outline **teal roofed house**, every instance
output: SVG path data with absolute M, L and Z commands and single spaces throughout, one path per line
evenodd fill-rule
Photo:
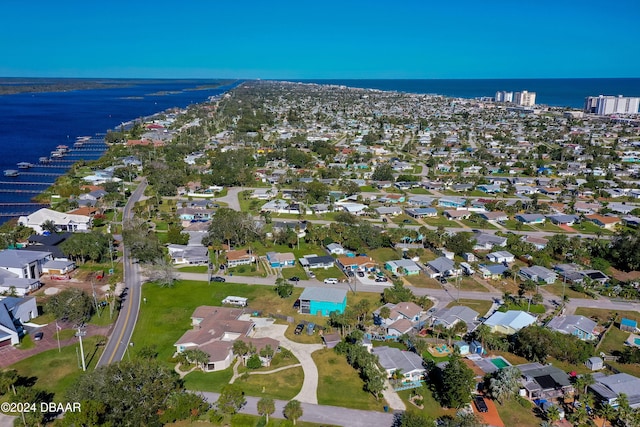
M 331 312 L 336 311 L 343 314 L 346 308 L 347 296 L 347 291 L 343 289 L 338 289 L 319 287 L 310 287 L 304 289 L 299 299 L 300 303 L 300 313 L 325 316 L 329 316 Z

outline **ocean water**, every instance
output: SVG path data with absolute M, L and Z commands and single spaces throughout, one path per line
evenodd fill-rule
M 60 144 L 72 146 L 78 136 L 94 136 L 119 127 L 122 123 L 157 113 L 173 107 L 185 107 L 191 104 L 203 102 L 209 97 L 223 93 L 235 85 L 225 86 L 214 89 L 193 90 L 212 81 L 202 80 L 161 80 L 145 81 L 141 80 L 127 87 L 42 93 L 27 93 L 0 96 L 0 214 L 15 213 L 38 209 L 10 206 L 6 204 L 29 202 L 36 191 L 44 189 L 57 178 L 56 174 L 65 173 L 65 168 L 54 168 L 34 167 L 13 178 L 3 177 L 2 171 L 16 168 L 17 162 L 29 162 L 37 165 L 39 157 L 47 156 Z M 71 153 L 66 159 L 97 159 L 103 152 L 83 150 Z M 69 166 L 70 162 L 55 163 Z M 0 216 L 0 223 L 8 218 Z
M 640 96 L 640 78 L 592 78 L 590 79 L 471 79 L 399 80 L 287 80 L 292 81 L 325 84 L 343 85 L 353 87 L 426 94 L 437 94 L 454 97 L 466 98 L 493 97 L 497 91 L 523 91 L 536 92 L 536 103 L 552 106 L 583 108 L 586 96 L 611 95 Z

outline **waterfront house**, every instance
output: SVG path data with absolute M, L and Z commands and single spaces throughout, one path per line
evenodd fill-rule
M 48 221 L 52 221 L 58 232 L 68 231 L 73 232 L 78 232 L 87 231 L 91 228 L 92 220 L 91 216 L 77 215 L 60 212 L 45 208 L 43 208 L 29 215 L 19 217 L 18 224 L 27 227 L 32 228 L 37 234 L 43 234 L 44 231 L 42 225 Z

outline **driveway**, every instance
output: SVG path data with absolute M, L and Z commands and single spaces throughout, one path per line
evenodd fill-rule
M 255 328 L 254 337 L 258 338 L 263 337 L 269 337 L 279 340 L 281 346 L 291 351 L 299 361 L 303 369 L 304 375 L 303 385 L 298 395 L 293 398 L 299 401 L 313 404 L 317 404 L 318 370 L 311 356 L 312 353 L 323 348 L 322 344 L 303 344 L 294 342 L 285 337 L 285 332 L 289 325 L 264 324 L 263 322 L 262 326 Z

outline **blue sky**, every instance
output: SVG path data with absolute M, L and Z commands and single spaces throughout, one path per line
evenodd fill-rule
M 465 0 L 442 2 L 435 0 L 409 1 L 334 1 L 264 1 L 192 0 L 172 1 L 16 0 L 3 0 L 0 21 L 0 76 L 35 77 L 96 77 L 185 78 L 189 77 L 282 78 L 475 78 L 626 77 L 640 77 L 640 0 L 621 0 L 611 3 L 591 0 Z

